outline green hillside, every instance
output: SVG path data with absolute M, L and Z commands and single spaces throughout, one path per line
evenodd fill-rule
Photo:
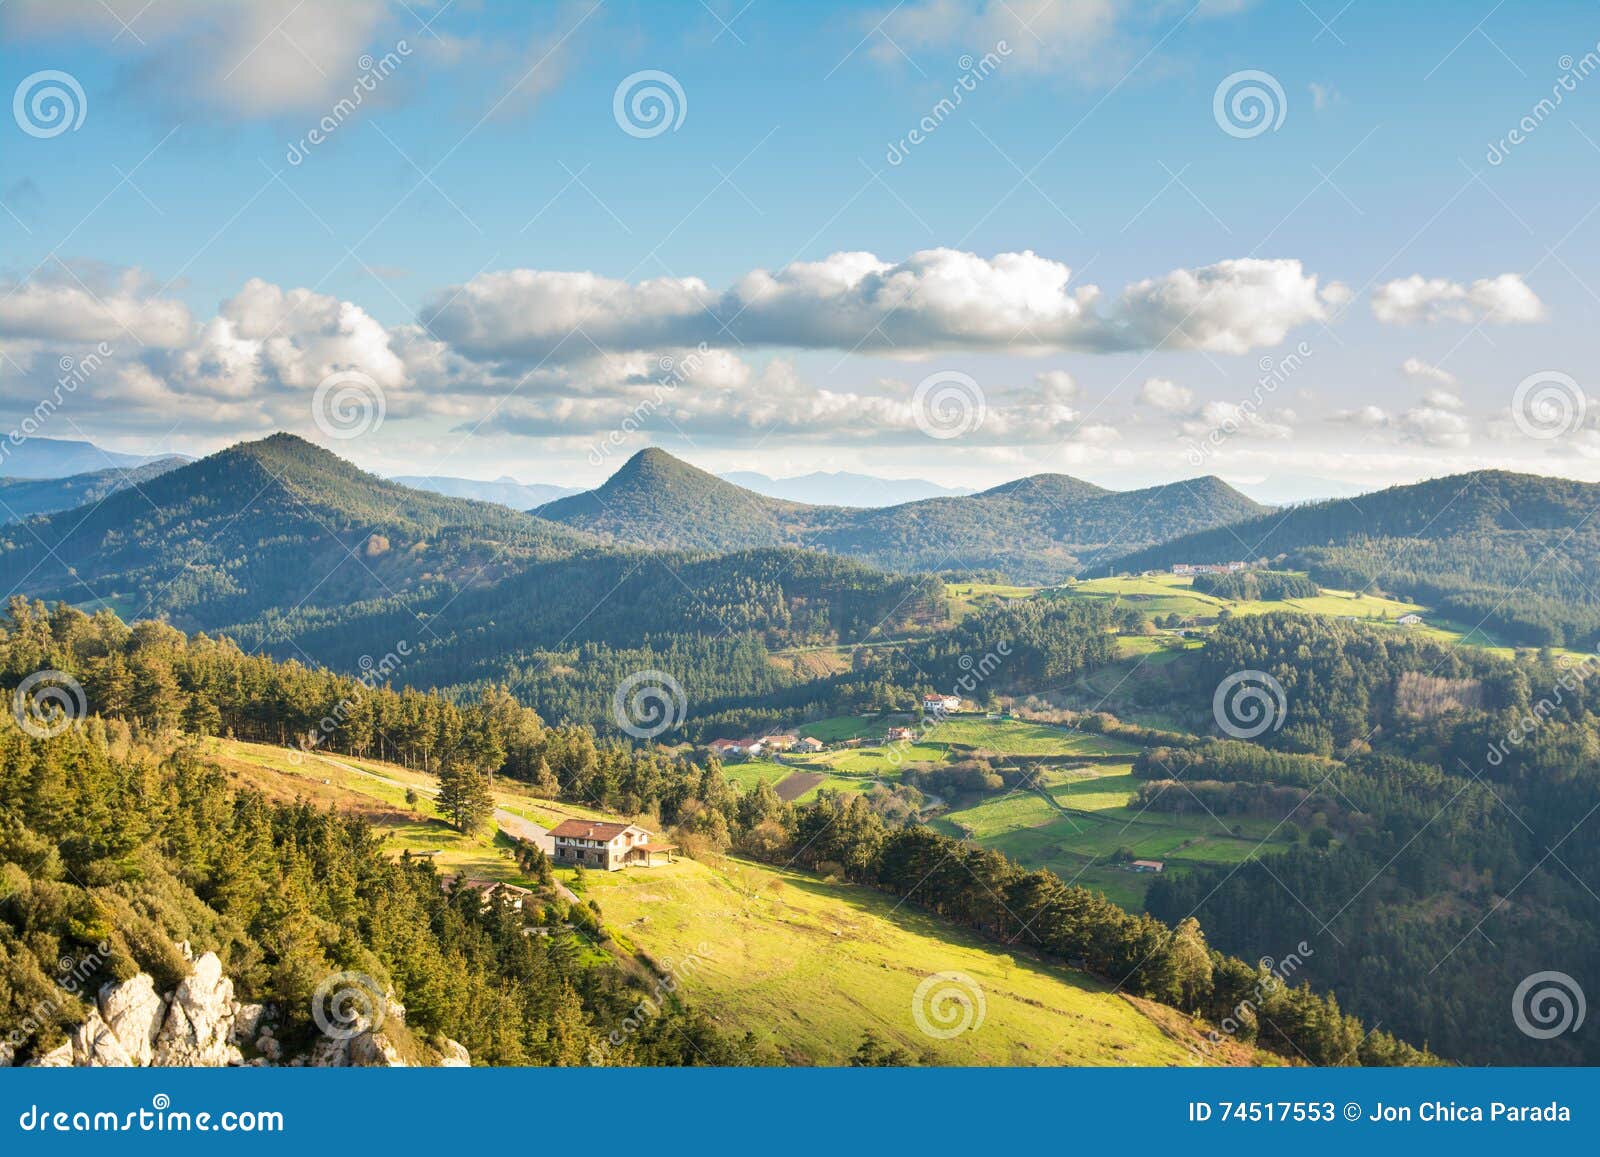
M 1213 563 L 1231 559 L 1274 560 L 1308 573 L 1321 585 L 1353 590 L 1372 589 L 1430 604 L 1452 620 L 1489 629 L 1519 643 L 1537 646 L 1592 645 L 1600 628 L 1600 526 L 1593 517 L 1600 508 L 1600 485 L 1499 471 L 1478 471 L 1375 492 L 1354 498 L 1310 504 L 1119 554 L 1089 570 L 1090 576 L 1167 568 L 1176 563 Z

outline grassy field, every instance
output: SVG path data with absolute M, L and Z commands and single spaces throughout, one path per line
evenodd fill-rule
M 681 992 L 732 1036 L 752 1032 L 795 1064 L 840 1064 L 856 1049 L 866 1030 L 933 1063 L 952 1065 L 1187 1065 L 1184 1041 L 1193 1031 L 1184 1019 L 1144 1002 L 1128 1000 L 1088 977 L 973 938 L 878 892 L 732 858 L 703 863 L 683 859 L 665 868 L 588 876 L 588 890 L 618 938 L 659 960 L 696 961 L 692 969 L 680 964 Z M 976 984 L 983 997 L 982 1023 L 950 1039 L 937 1039 L 919 1030 L 912 1006 L 919 985 L 934 973 L 960 973 Z
M 1229 818 L 1225 825 L 1203 814 L 1181 816 L 1130 807 L 1139 785 L 1127 765 L 1098 765 L 1093 767 L 1044 771 L 1035 779 L 1039 789 L 1008 792 L 937 818 L 933 825 L 947 834 L 962 836 L 1000 851 L 1027 867 L 1047 867 L 1069 881 L 1105 892 L 1110 900 L 1139 911 L 1152 877 L 1115 866 L 1112 856 L 1126 848 L 1135 858 L 1162 860 L 1172 872 L 1199 865 L 1233 865 L 1260 854 L 1283 851 L 1287 845 L 1279 838 L 1263 844 L 1275 825 L 1271 820 Z
M 952 615 L 957 620 L 962 619 L 988 605 L 1003 601 L 1029 598 L 1038 593 L 1041 588 L 1008 584 L 970 583 L 947 584 L 945 589 Z
M 493 826 L 476 835 L 463 834 L 440 818 L 430 796 L 438 784 L 434 776 L 379 761 L 317 756 L 284 747 L 218 739 L 207 740 L 207 751 L 237 783 L 255 788 L 273 799 L 304 799 L 316 805 L 363 815 L 387 840 L 394 853 L 431 854 L 436 865 L 447 874 L 525 883 L 513 856 L 514 841 Z M 548 828 L 566 818 L 615 818 L 581 806 L 539 799 L 522 786 L 502 779 L 495 784 L 497 806 Z M 418 797 L 415 806 L 405 803 L 408 788 Z

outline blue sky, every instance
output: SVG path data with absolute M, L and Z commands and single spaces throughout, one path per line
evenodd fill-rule
M 38 433 L 195 452 L 287 427 L 377 470 L 588 484 L 652 442 L 717 470 L 863 469 L 975 486 L 1048 469 L 1123 485 L 1215 472 L 1242 482 L 1291 475 L 1379 483 L 1496 464 L 1600 479 L 1600 405 L 1589 404 L 1600 287 L 1600 76 L 1600 15 L 1584 4 L 1123 3 L 1119 0 L 899 5 L 569 3 L 565 4 L 128 0 L 10 4 L 0 8 L 0 78 L 13 91 L 44 69 L 67 73 L 84 95 L 79 128 L 7 122 L 0 181 L 0 411 L 13 427 L 59 384 L 61 359 L 111 349 Z M 613 115 L 619 84 L 644 69 L 669 74 L 682 123 L 654 135 Z M 1226 77 L 1264 72 L 1276 127 L 1219 123 L 1214 100 Z M 335 107 L 378 69 L 358 108 Z M 920 413 L 951 382 L 946 415 Z M 343 388 L 356 410 L 326 413 Z

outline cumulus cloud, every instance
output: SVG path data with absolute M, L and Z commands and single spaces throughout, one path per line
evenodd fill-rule
M 795 262 L 775 271 L 753 270 L 720 292 L 697 278 L 661 278 L 631 284 L 591 273 L 519 269 L 488 273 L 443 291 L 423 313 L 431 329 L 464 353 L 483 360 L 550 360 L 592 346 L 610 350 L 692 345 L 818 348 L 909 357 L 945 349 L 998 350 L 1025 353 L 1193 348 L 1239 354 L 1280 341 L 1291 327 L 1326 316 L 1315 277 L 1294 260 L 1234 259 L 1137 282 L 1102 309 L 1097 286 L 1070 287 L 1071 268 L 1028 251 L 985 257 L 950 249 L 931 249 L 892 264 L 866 252 L 836 253 L 818 262 Z
M 1457 381 L 1456 377 L 1446 370 L 1415 357 L 1407 357 L 1401 365 L 1402 374 L 1414 380 L 1431 383 L 1446 387 L 1454 387 Z
M 1463 284 L 1442 278 L 1427 279 L 1416 275 L 1383 283 L 1372 293 L 1371 306 L 1374 317 L 1381 323 L 1396 325 L 1433 324 L 1443 322 L 1489 322 L 1497 324 L 1531 323 L 1542 320 L 1545 314 L 1543 303 L 1519 275 L 1508 273 Z
M 1180 386 L 1170 380 L 1161 378 L 1150 378 L 1142 385 L 1138 397 L 1141 402 L 1163 411 L 1176 412 L 1188 409 L 1193 399 L 1193 391 L 1187 387 Z
M 1421 405 L 1410 408 L 1399 414 L 1393 414 L 1374 404 L 1333 414 L 1334 422 L 1351 424 L 1372 431 L 1386 431 L 1393 440 L 1440 448 L 1463 448 L 1471 444 L 1470 422 L 1460 411 L 1462 407 L 1461 400 L 1445 391 L 1432 391 Z
M 186 340 L 192 327 L 189 311 L 181 302 L 160 296 L 148 277 L 135 270 L 112 270 L 97 266 L 56 264 L 44 268 L 29 279 L 0 283 L 0 336 L 32 344 L 106 342 L 112 345 L 177 346 Z

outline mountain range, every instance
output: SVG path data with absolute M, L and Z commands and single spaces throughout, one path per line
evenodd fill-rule
M 1065 475 L 1045 474 L 1026 477 L 976 494 L 933 498 L 875 508 L 824 506 L 774 498 L 740 487 L 654 448 L 634 454 L 602 487 L 534 508 L 537 516 L 617 542 L 643 546 L 722 550 L 754 546 L 799 546 L 845 555 L 894 571 L 999 571 L 1016 580 L 1057 581 L 1076 573 L 1088 559 L 1265 514 L 1267 509 L 1212 476 L 1134 491 L 1111 491 Z
M 18 521 L 34 515 L 53 513 L 96 502 L 122 489 L 141 484 L 193 460 L 180 456 L 168 456 L 131 467 L 116 467 L 58 478 L 0 478 L 0 523 Z
M 39 479 L 53 479 L 117 468 L 130 469 L 173 456 L 161 455 L 129 454 L 107 450 L 87 441 L 29 437 L 15 441 L 7 440 L 0 449 L 0 477 Z

